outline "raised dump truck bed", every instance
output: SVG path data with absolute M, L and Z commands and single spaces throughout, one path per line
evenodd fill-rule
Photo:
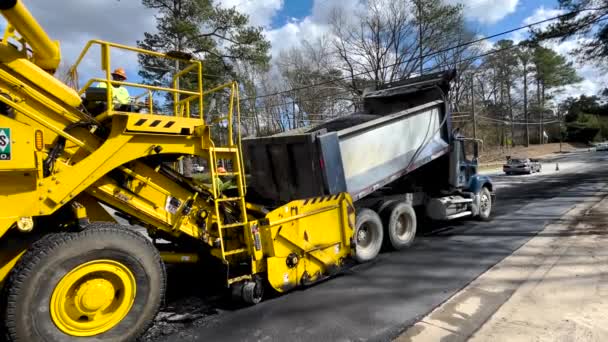
M 365 114 L 355 114 L 325 123 L 304 132 L 288 133 L 269 137 L 244 139 L 245 154 L 249 162 L 251 178 L 250 187 L 258 197 L 283 201 L 348 192 L 354 200 L 358 200 L 435 159 L 449 152 L 449 132 L 446 124 L 448 112 L 437 84 L 445 80 L 442 76 L 425 80 L 426 89 L 415 88 L 422 83 L 407 84 L 389 89 L 371 92 L 365 96 L 366 109 Z M 411 97 L 413 87 L 420 96 Z

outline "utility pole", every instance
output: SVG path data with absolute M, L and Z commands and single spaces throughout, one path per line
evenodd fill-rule
M 560 153 L 562 153 L 562 142 L 563 138 L 562 129 L 562 115 L 561 106 L 559 103 L 557 107 L 559 125 L 559 129 L 560 145 Z
M 422 0 L 419 0 L 415 2 L 418 10 L 418 17 L 419 35 L 418 39 L 419 47 L 419 56 L 420 72 L 420 76 L 424 75 L 423 74 L 423 55 L 422 34 L 422 16 L 423 12 L 422 5 Z
M 524 95 L 523 93 L 524 100 L 523 98 L 524 104 L 524 112 L 526 131 L 526 135 L 525 137 L 526 141 L 526 145 L 524 146 L 528 147 L 530 142 L 529 133 L 530 135 L 529 126 L 528 101 L 528 94 L 527 65 L 528 61 L 526 59 L 522 66 L 524 67 L 523 74 L 523 89 Z
M 541 107 L 540 116 L 540 143 L 541 145 L 544 144 L 544 129 L 543 125 L 544 109 L 545 108 Z
M 477 127 L 475 107 L 474 90 L 474 75 L 471 75 L 471 83 L 470 81 L 471 89 L 471 109 L 473 121 L 473 138 L 477 140 Z

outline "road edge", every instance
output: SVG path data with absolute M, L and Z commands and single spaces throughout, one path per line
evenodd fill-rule
M 530 277 L 556 262 L 561 251 L 567 249 L 568 245 L 561 244 L 558 240 L 559 234 L 581 221 L 585 214 L 601 203 L 604 199 L 608 198 L 605 184 L 602 189 L 596 192 L 586 200 L 573 206 L 560 218 L 545 226 L 537 235 L 521 246 L 511 254 L 480 275 L 429 313 L 412 325 L 406 327 L 393 341 L 400 342 L 411 342 L 440 340 L 444 342 L 466 341 L 493 316 Z M 506 269 L 511 269 L 514 277 L 507 279 L 501 279 L 501 274 Z M 537 253 L 540 248 L 546 248 L 551 256 L 547 257 L 546 253 Z

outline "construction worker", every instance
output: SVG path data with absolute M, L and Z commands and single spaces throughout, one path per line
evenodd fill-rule
M 113 84 L 113 88 L 112 90 L 114 103 L 120 106 L 128 106 L 131 102 L 131 98 L 128 91 L 124 86 L 117 84 Z M 118 68 L 111 74 L 114 81 L 125 81 L 127 78 L 125 70 L 122 68 Z M 104 82 L 99 82 L 98 87 L 102 88 L 106 88 L 107 84 Z

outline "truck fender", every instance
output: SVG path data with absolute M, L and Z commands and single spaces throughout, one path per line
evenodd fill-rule
M 487 187 L 493 194 L 493 184 L 489 176 L 476 174 L 478 175 L 476 175 L 472 176 L 469 183 L 469 191 L 473 193 L 478 194 L 481 190 L 483 187 Z

